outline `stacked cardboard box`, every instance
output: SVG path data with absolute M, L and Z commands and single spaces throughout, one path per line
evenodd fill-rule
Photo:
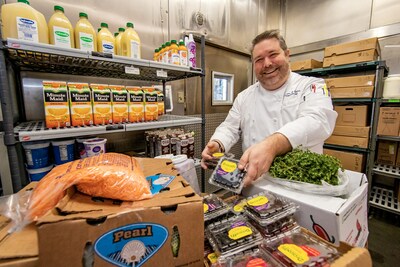
M 307 70 L 317 68 L 321 68 L 323 64 L 321 61 L 319 61 L 312 59 L 308 59 L 306 60 L 291 62 L 290 63 L 290 67 L 292 71 Z
M 399 136 L 400 134 L 400 107 L 381 107 L 380 110 L 379 116 L 377 133 L 378 135 L 387 136 Z
M 359 76 L 355 76 L 336 78 L 329 78 L 325 79 L 326 84 L 328 89 L 330 90 L 331 96 L 333 99 L 338 98 L 372 98 L 374 91 L 375 75 L 363 75 Z
M 380 54 L 380 50 L 379 43 L 377 38 L 370 38 L 367 39 L 326 47 L 324 52 L 324 56 L 323 67 L 337 66 L 340 65 L 355 63 L 377 60 Z
M 348 152 L 329 149 L 324 149 L 322 153 L 333 156 L 339 159 L 341 163 L 343 168 L 347 170 L 350 170 L 358 172 L 362 172 L 364 171 L 365 161 L 365 156 L 364 154 Z
M 394 166 L 396 165 L 396 159 L 398 152 L 398 143 L 395 141 L 391 141 L 381 140 L 378 142 L 377 149 L 377 153 L 376 162 L 379 164 Z
M 367 117 L 368 115 L 368 106 L 364 105 L 358 106 L 334 106 L 334 109 L 338 112 L 338 117 L 336 121 L 336 126 L 332 135 L 324 142 L 328 144 L 346 146 L 351 147 L 368 148 L 369 136 L 369 130 Z

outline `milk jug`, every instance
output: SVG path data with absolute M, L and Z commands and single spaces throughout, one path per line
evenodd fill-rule
M 140 59 L 141 57 L 141 42 L 139 37 L 137 33 L 134 29 L 134 27 L 133 23 L 128 22 L 126 25 L 127 27 L 121 39 L 122 47 L 122 55 L 128 57 Z
M 75 42 L 76 48 L 81 50 L 84 51 L 97 51 L 97 46 L 96 33 L 92 25 L 89 21 L 88 19 L 88 15 L 86 13 L 80 12 L 79 15 L 79 19 L 75 27 Z
M 75 48 L 74 41 L 74 33 L 72 25 L 69 20 L 64 13 L 64 8 L 56 5 L 54 8 L 54 13 L 51 17 L 48 24 L 49 32 L 49 36 L 50 44 L 60 47 L 69 48 Z
M 101 28 L 99 32 L 98 31 L 97 40 L 98 52 L 108 53 L 113 54 L 115 53 L 115 39 L 111 32 L 108 29 L 108 24 L 106 23 L 101 23 Z
M 26 0 L 18 0 L 17 3 L 4 4 L 1 8 L 2 34 L 2 39 L 12 38 L 34 42 L 46 43 L 47 44 L 49 43 L 48 36 L 48 29 L 45 17 L 39 12 L 29 5 L 29 2 Z

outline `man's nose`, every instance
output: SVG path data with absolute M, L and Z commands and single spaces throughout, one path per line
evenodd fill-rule
M 264 60 L 264 67 L 268 67 L 267 68 L 271 66 L 272 64 L 271 59 L 270 61 L 269 57 L 265 57 Z

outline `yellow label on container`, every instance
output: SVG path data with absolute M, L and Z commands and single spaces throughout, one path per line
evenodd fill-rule
M 229 173 L 234 171 L 237 167 L 237 164 L 234 162 L 227 160 L 223 160 L 225 161 L 222 161 L 221 165 L 221 169 L 224 171 Z
M 43 81 L 44 106 L 45 110 L 45 119 L 47 128 L 56 128 L 70 126 L 71 124 L 70 118 L 69 101 L 67 86 L 67 82 L 47 81 Z
M 229 230 L 228 234 L 229 238 L 233 240 L 237 240 L 244 237 L 251 235 L 253 233 L 251 229 L 252 228 L 250 228 L 246 226 L 238 226 L 240 227 L 236 227 L 230 230 Z
M 206 204 L 203 204 L 203 207 L 204 213 L 208 212 L 209 208 L 210 207 Z
M 217 253 L 211 253 L 207 255 L 208 260 L 213 264 L 217 262 L 218 258 L 219 257 L 215 254 Z
M 224 156 L 224 153 L 218 152 L 214 153 L 211 155 L 216 158 L 220 158 L 220 157 Z
M 261 206 L 267 204 L 269 200 L 268 199 L 266 196 L 258 196 L 256 197 L 251 199 L 247 201 L 247 204 L 251 206 Z
M 278 247 L 278 250 L 295 263 L 298 264 L 302 264 L 308 261 L 310 259 L 309 258 L 306 252 L 300 247 L 294 244 L 283 244 Z
M 233 209 L 235 212 L 242 212 L 244 207 L 246 204 L 246 203 L 247 202 L 243 201 L 239 203 L 234 206 Z

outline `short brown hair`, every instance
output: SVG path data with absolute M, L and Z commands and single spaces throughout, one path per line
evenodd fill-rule
M 263 32 L 258 35 L 252 40 L 252 44 L 251 53 L 253 52 L 255 45 L 256 45 L 262 41 L 265 40 L 275 38 L 279 41 L 280 46 L 282 49 L 282 50 L 286 51 L 288 47 L 287 47 L 285 39 L 283 37 L 277 29 L 272 29 L 274 30 L 268 30 Z

